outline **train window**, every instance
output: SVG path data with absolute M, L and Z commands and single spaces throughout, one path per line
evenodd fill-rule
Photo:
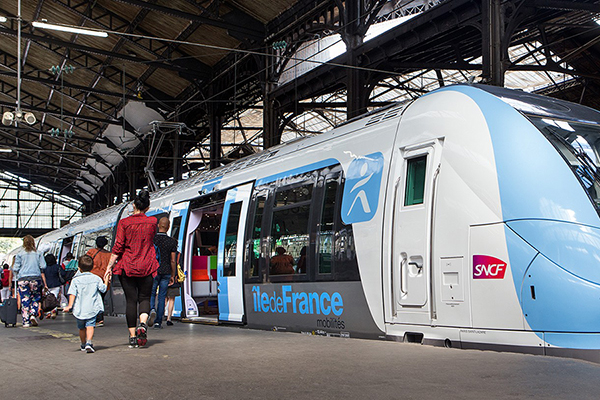
M 239 227 L 242 202 L 237 202 L 230 205 L 228 218 L 225 235 L 223 271 L 224 276 L 236 276 L 236 260 L 238 236 L 238 229 Z
M 289 275 L 297 273 L 297 262 L 301 257 L 302 253 L 306 253 L 309 243 L 309 224 L 313 186 L 313 182 L 299 186 L 280 188 L 275 194 L 271 226 L 271 235 L 272 239 L 271 246 L 270 275 Z
M 255 203 L 254 219 L 251 231 L 251 237 L 248 243 L 249 273 L 249 277 L 259 277 L 259 271 L 260 249 L 261 232 L 263 217 L 266 199 L 264 195 L 256 196 L 254 201 Z
M 318 274 L 330 274 L 332 271 L 332 258 L 335 226 L 334 225 L 334 221 L 336 206 L 336 197 L 338 186 L 337 179 L 327 179 L 324 189 L 325 191 L 320 225 L 318 235 Z
M 420 204 L 423 204 L 424 198 L 427 156 L 413 158 L 408 160 L 404 206 L 408 206 Z
M 108 243 L 103 249 L 110 251 L 111 248 L 113 228 L 111 227 L 97 231 L 84 233 L 82 237 L 79 246 L 77 257 L 84 255 L 91 249 L 96 248 L 96 239 L 101 236 L 103 236 L 107 239 Z
M 359 276 L 352 225 L 345 225 L 341 218 L 341 198 L 345 182 L 341 165 L 333 165 L 322 169 L 284 178 L 255 189 L 252 206 L 253 211 L 248 224 L 245 251 L 245 265 L 247 282 L 318 281 L 358 281 Z M 269 270 L 267 279 L 259 279 L 263 274 L 267 274 Z
M 273 207 L 276 208 L 307 201 L 310 201 L 312 196 L 312 189 L 313 185 L 312 184 L 304 185 L 298 187 L 286 190 L 276 191 L 275 201 Z
M 173 221 L 171 231 L 171 236 L 172 238 L 179 239 L 179 233 L 181 226 L 182 220 L 182 216 L 179 216 L 173 219 Z

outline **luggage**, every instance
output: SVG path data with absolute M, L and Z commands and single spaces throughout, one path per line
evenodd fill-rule
M 48 291 L 49 292 L 47 292 L 43 294 L 41 303 L 43 312 L 47 312 L 51 311 L 57 307 L 59 306 L 59 302 L 54 294 Z
M 14 327 L 16 326 L 17 320 L 18 311 L 17 306 L 17 299 L 13 298 L 9 298 L 4 301 L 0 307 L 0 321 L 4 323 L 7 328 L 10 324 Z

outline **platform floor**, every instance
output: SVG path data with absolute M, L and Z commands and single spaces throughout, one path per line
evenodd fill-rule
M 81 353 L 74 317 L 64 314 L 55 320 L 44 320 L 35 328 L 0 328 L 0 398 L 5 399 L 201 399 L 368 399 L 511 399 L 532 398 L 555 399 L 597 399 L 599 394 L 600 365 L 577 360 L 485 351 L 449 349 L 385 341 L 333 338 L 287 333 L 251 330 L 237 327 L 213 326 L 175 322 L 175 326 L 149 331 L 149 343 L 146 348 L 128 349 L 125 318 L 108 317 L 104 327 L 97 328 L 94 342 L 97 352 L 93 354 Z

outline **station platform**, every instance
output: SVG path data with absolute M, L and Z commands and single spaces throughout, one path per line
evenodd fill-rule
M 202 400 L 217 399 L 431 399 L 534 398 L 555 399 L 574 398 L 589 399 L 598 397 L 597 377 L 600 373 L 600 365 L 578 360 L 509 353 L 439 348 L 398 342 L 323 337 L 289 333 L 251 330 L 244 328 L 175 322 L 174 326 L 149 330 L 149 342 L 146 348 L 130 349 L 127 345 L 127 332 L 124 318 L 106 317 L 104 327 L 97 328 L 94 342 L 96 354 L 81 353 L 75 319 L 70 315 L 61 315 L 55 320 L 43 320 L 37 328 L 0 328 L 1 399 L 198 399 Z

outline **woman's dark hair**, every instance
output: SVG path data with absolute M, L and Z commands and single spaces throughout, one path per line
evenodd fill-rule
M 46 254 L 44 257 L 45 261 L 47 266 L 51 266 L 57 264 L 57 262 L 56 257 L 52 254 Z
M 68 252 L 65 257 L 64 259 L 66 260 L 70 260 L 74 259 L 74 257 L 72 253 L 70 252 Z
M 140 211 L 144 211 L 149 207 L 150 203 L 150 195 L 148 191 L 144 190 L 140 190 L 136 197 L 134 199 L 133 203 L 136 209 Z
M 97 248 L 102 249 L 108 244 L 108 241 L 106 237 L 102 236 L 98 236 L 95 241 Z

